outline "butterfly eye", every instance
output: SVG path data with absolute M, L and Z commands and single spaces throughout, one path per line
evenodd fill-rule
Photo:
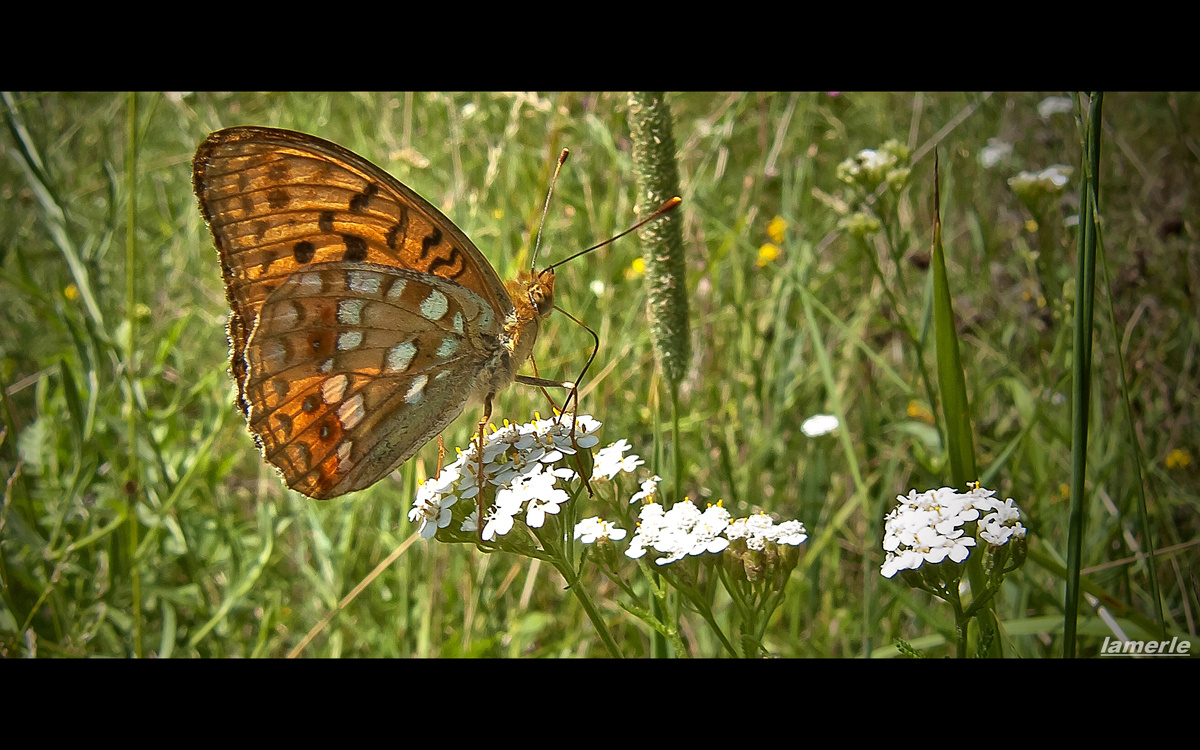
M 528 287 L 529 303 L 535 307 L 539 316 L 544 318 L 553 308 L 553 297 L 554 275 L 553 269 L 545 269 L 539 273 L 535 282 Z

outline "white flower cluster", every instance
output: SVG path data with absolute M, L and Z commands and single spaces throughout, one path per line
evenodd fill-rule
M 748 517 L 732 521 L 724 534 L 732 540 L 745 538 L 748 549 L 755 550 L 764 550 L 767 542 L 783 545 L 798 546 L 808 539 L 806 529 L 800 521 L 792 520 L 776 525 L 771 517 L 763 512 Z
M 952 488 L 944 487 L 920 493 L 913 489 L 907 496 L 897 496 L 901 504 L 886 517 L 883 547 L 887 554 L 880 573 L 889 579 L 899 571 L 919 568 L 923 562 L 938 563 L 948 558 L 957 563 L 967 559 L 969 548 L 977 545 L 975 537 L 965 535 L 963 524 L 978 520 L 978 534 L 982 540 L 991 545 L 1003 545 L 1011 539 L 1025 537 L 1026 530 L 1019 521 L 1019 510 L 1010 497 L 1005 503 L 991 497 L 996 491 L 979 488 L 961 494 Z
M 570 480 L 576 477 L 575 471 L 566 466 L 554 467 L 557 462 L 576 452 L 571 436 L 572 416 L 564 415 L 557 419 L 537 419 L 527 424 L 505 426 L 484 436 L 483 461 L 484 482 L 497 487 L 495 503 L 485 514 L 482 539 L 490 540 L 511 530 L 514 517 L 524 509 L 526 524 L 533 528 L 542 527 L 546 514 L 556 514 L 569 495 L 555 485 L 558 479 Z M 456 461 L 445 467 L 439 475 L 426 481 L 418 489 L 408 520 L 419 524 L 419 532 L 427 539 L 450 523 L 452 506 L 460 499 L 473 499 L 479 494 L 477 441 L 473 440 Z M 586 414 L 574 418 L 575 444 L 584 449 L 590 449 L 600 442 L 595 433 L 602 424 Z M 460 527 L 464 532 L 478 529 L 478 510 Z
M 650 502 L 653 502 L 652 498 L 657 492 L 658 483 L 663 479 L 657 475 L 654 475 L 640 483 L 640 490 L 632 495 L 629 500 L 630 504 L 647 498 L 651 498 Z
M 1011 189 L 1020 197 L 1028 199 L 1035 199 L 1043 195 L 1058 193 L 1068 184 L 1073 173 L 1073 168 L 1065 165 L 1056 164 L 1037 172 L 1023 171 L 1008 180 Z
M 626 536 L 626 531 L 606 521 L 601 520 L 597 515 L 578 522 L 574 530 L 574 538 L 580 540 L 585 544 L 591 544 L 601 539 L 620 540 Z
M 908 149 L 893 138 L 877 149 L 862 149 L 854 156 L 844 160 L 835 168 L 838 179 L 849 184 L 859 184 L 872 191 L 886 180 L 890 187 L 898 188 L 903 185 L 910 173 L 910 167 L 904 166 L 909 158 Z
M 844 160 L 838 167 L 838 175 L 843 181 L 852 182 L 861 177 L 875 184 L 882 182 L 887 171 L 893 168 L 899 163 L 895 154 L 889 152 L 872 149 L 864 149 L 859 151 L 857 155 Z
M 611 479 L 621 472 L 633 472 L 636 468 L 644 463 L 637 455 L 623 456 L 630 447 L 624 438 L 615 443 L 596 452 L 592 479 Z
M 775 526 L 773 520 L 763 512 L 747 518 L 731 519 L 729 512 L 719 505 L 711 505 L 702 512 L 689 500 L 684 500 L 665 510 L 658 503 L 646 503 L 642 507 L 637 531 L 625 553 L 630 558 L 640 558 L 649 547 L 665 555 L 654 560 L 659 566 L 678 561 L 689 555 L 720 552 L 727 548 L 732 540 L 745 539 L 748 548 L 759 550 L 764 549 L 767 541 L 785 545 L 799 545 L 808 538 L 802 523 L 794 520 Z

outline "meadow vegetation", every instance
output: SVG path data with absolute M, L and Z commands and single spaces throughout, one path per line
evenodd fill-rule
M 1006 578 L 993 603 L 1005 656 L 1061 657 L 1072 456 L 1072 353 L 1082 158 L 1081 102 L 1057 93 L 812 93 L 670 94 L 678 162 L 691 351 L 679 393 L 678 443 L 671 431 L 672 410 L 652 348 L 639 240 L 630 236 L 557 269 L 557 303 L 599 334 L 600 351 L 584 382 L 580 411 L 601 420 L 600 446 L 623 439 L 645 463 L 597 488 L 636 517 L 627 500 L 652 473 L 664 477 L 664 499 L 801 521 L 808 535 L 760 632 L 761 652 L 782 657 L 882 656 L 954 653 L 954 614 L 936 597 L 882 574 L 884 522 L 898 495 L 952 485 L 933 330 L 934 153 L 938 152 L 944 258 L 956 322 L 978 480 L 1021 508 L 1029 559 Z M 0 136 L 0 471 L 0 654 L 7 656 L 284 657 L 354 586 L 418 529 L 408 518 L 418 483 L 436 470 L 436 443 L 369 490 L 321 503 L 288 491 L 261 458 L 233 401 L 220 264 L 192 190 L 191 157 L 209 132 L 233 125 L 271 125 L 320 135 L 370 159 L 443 210 L 508 279 L 525 269 L 558 151 L 571 148 L 547 217 L 539 263 L 553 261 L 619 232 L 637 221 L 626 94 L 293 94 L 191 92 L 168 94 L 5 94 L 6 129 Z M 1099 175 L 1100 245 L 1083 523 L 1078 654 L 1095 655 L 1117 626 L 1131 639 L 1196 638 L 1200 462 L 1198 189 L 1200 184 L 1200 95 L 1107 94 Z M 310 657 L 607 656 L 592 619 L 553 566 L 527 556 L 417 539 L 301 652 Z M 728 655 L 717 631 L 746 625 L 724 588 L 708 591 L 712 622 L 674 588 L 655 610 L 638 563 L 622 554 L 635 531 L 627 517 L 609 577 L 589 558 L 578 574 L 620 654 Z M 591 352 L 592 336 L 559 313 L 545 324 L 534 353 L 541 376 L 573 380 Z M 552 411 L 538 390 L 515 385 L 498 396 L 493 419 L 522 423 Z M 481 412 L 470 409 L 445 432 L 446 446 L 466 446 Z M 679 627 L 665 649 L 638 614 L 653 611 Z M 837 417 L 833 431 L 811 436 L 801 426 L 814 414 Z M 583 494 L 574 518 L 616 518 Z M 874 183 L 862 173 L 881 153 L 895 157 Z M 1156 551 L 1161 621 L 1146 554 Z

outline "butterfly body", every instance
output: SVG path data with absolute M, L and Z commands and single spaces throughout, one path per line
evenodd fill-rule
M 193 165 L 195 191 L 218 248 L 230 310 L 231 372 L 238 387 L 238 404 L 267 461 L 278 469 L 289 487 L 321 500 L 368 487 L 398 467 L 450 424 L 471 402 L 485 402 L 512 383 L 535 344 L 541 322 L 553 309 L 553 271 L 545 271 L 503 284 L 473 243 L 432 205 L 378 167 L 333 143 L 292 131 L 245 127 L 214 132 L 199 147 Z

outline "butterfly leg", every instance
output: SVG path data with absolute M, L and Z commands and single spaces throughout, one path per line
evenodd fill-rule
M 440 476 L 444 464 L 445 448 L 443 437 L 440 433 L 438 436 L 438 455 L 437 472 L 435 476 Z
M 574 405 L 571 412 L 572 416 L 572 423 L 570 436 L 573 448 L 576 450 L 578 457 L 579 446 L 576 439 L 576 425 L 579 405 L 578 388 L 578 383 L 570 383 L 570 390 L 564 402 L 563 414 L 574 399 Z M 584 484 L 589 496 L 594 498 L 595 494 L 591 486 L 589 477 L 585 476 L 580 472 L 583 477 Z M 579 468 L 583 468 L 580 462 Z
M 477 443 L 477 473 L 478 485 L 477 504 L 479 516 L 478 527 L 478 532 L 481 543 L 483 541 L 484 515 L 484 469 L 483 460 L 485 429 L 490 420 L 492 412 L 492 401 L 494 394 L 487 394 L 484 400 L 484 415 L 478 424 Z
M 592 337 L 594 342 L 592 352 L 577 378 L 570 386 L 570 390 L 564 403 L 564 413 L 567 405 L 574 399 L 574 406 L 571 437 L 573 446 L 578 450 L 578 446 L 575 437 L 575 417 L 577 416 L 579 404 L 578 383 L 582 381 L 597 356 L 600 345 L 600 340 L 598 335 L 594 330 L 577 318 L 556 305 L 555 309 L 577 324 L 584 328 Z M 588 480 L 585 476 L 585 485 L 590 496 L 595 496 Z

